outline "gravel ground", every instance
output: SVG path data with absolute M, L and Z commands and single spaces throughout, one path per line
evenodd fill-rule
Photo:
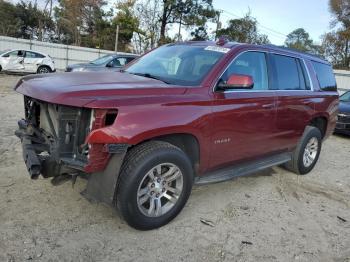
M 342 261 L 350 262 L 350 138 L 333 136 L 325 142 L 319 162 L 312 173 L 306 176 L 297 176 L 277 167 L 250 176 L 238 178 L 224 183 L 195 187 L 187 205 L 178 217 L 169 224 L 157 230 L 145 232 L 136 231 L 125 224 L 114 210 L 102 204 L 91 204 L 80 195 L 86 184 L 83 180 L 79 180 L 73 189 L 70 183 L 55 187 L 51 186 L 50 180 L 40 179 L 32 182 L 27 174 L 22 158 L 19 140 L 13 134 L 16 127 L 16 121 L 23 116 L 22 97 L 11 90 L 18 77 L 0 75 L 0 117 L 1 121 L 0 134 L 0 261 L 166 261 Z M 202 219 L 211 221 L 211 226 L 201 223 Z

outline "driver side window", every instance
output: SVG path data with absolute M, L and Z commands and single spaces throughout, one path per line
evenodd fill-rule
M 249 52 L 246 52 L 236 57 L 230 65 L 222 76 L 221 81 L 227 82 L 228 78 L 232 75 L 246 75 L 251 76 L 254 82 L 254 86 L 252 90 L 268 90 L 268 74 L 267 70 L 266 55 L 262 52 L 258 52 L 253 51 Z
M 126 59 L 122 57 L 117 58 L 113 59 L 110 63 L 112 67 L 123 67 L 126 63 Z

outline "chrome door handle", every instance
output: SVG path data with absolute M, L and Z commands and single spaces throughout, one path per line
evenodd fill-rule
M 265 104 L 261 106 L 265 109 L 270 109 L 274 108 L 274 104 Z

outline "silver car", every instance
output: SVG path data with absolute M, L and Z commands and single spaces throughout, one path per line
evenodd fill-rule
M 48 73 L 56 71 L 54 62 L 52 58 L 48 55 L 36 51 L 28 50 L 23 50 L 18 49 L 14 50 L 8 50 L 0 53 L 0 71 L 16 72 L 21 73 Z
M 103 71 L 107 71 L 111 70 L 115 71 L 119 70 L 129 63 L 135 59 L 139 57 L 139 56 L 135 54 L 123 53 L 119 53 L 115 54 L 112 54 L 103 56 L 97 59 L 87 63 L 72 64 L 72 65 L 67 66 L 66 71 L 67 72 L 82 72 Z

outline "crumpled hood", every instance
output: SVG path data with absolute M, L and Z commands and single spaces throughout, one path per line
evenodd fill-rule
M 186 90 L 186 88 L 166 84 L 161 81 L 134 75 L 128 73 L 112 72 L 93 72 L 89 73 L 79 72 L 63 73 L 36 75 L 27 76 L 20 79 L 15 88 L 16 91 L 24 95 L 51 103 L 82 107 L 86 106 L 99 100 L 104 103 L 93 103 L 106 107 L 115 107 L 117 100 L 130 98 L 135 99 L 135 97 L 150 97 L 173 94 L 178 95 L 183 94 Z

